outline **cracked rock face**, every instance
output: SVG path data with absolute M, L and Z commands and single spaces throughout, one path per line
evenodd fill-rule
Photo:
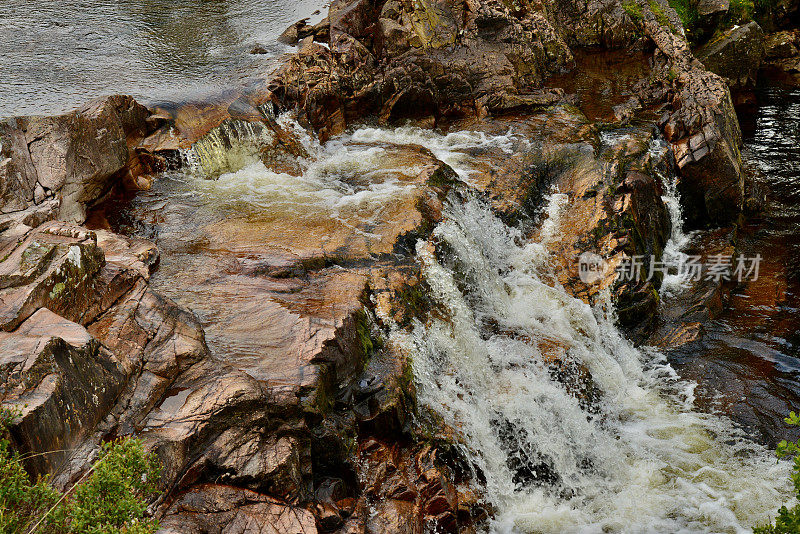
M 8 119 L 0 123 L 0 210 L 4 214 L 22 211 L 51 199 L 57 203 L 56 216 L 62 220 L 81 223 L 85 220 L 87 207 L 107 192 L 115 179 L 121 180 L 135 155 L 129 147 L 145 136 L 151 126 L 147 121 L 149 111 L 129 97 L 114 96 L 94 101 L 71 113 L 54 117 L 23 117 Z
M 695 52 L 698 58 L 707 69 L 725 78 L 731 88 L 738 89 L 755 86 L 757 74 L 765 54 L 764 34 L 760 26 L 755 21 L 736 27 L 715 38 Z

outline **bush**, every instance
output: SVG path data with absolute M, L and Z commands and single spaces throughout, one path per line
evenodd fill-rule
M 82 481 L 65 495 L 52 488 L 45 476 L 32 483 L 23 466 L 24 457 L 12 450 L 8 436 L 8 429 L 16 414 L 0 408 L 0 534 L 23 534 L 31 532 L 54 534 L 152 534 L 159 528 L 156 521 L 145 517 L 147 499 L 154 494 L 160 470 L 154 454 L 145 452 L 141 440 L 125 438 L 103 444 L 99 457 Z
M 754 528 L 754 534 L 796 534 L 800 533 L 800 504 L 789 509 L 785 506 L 781 507 L 779 511 L 774 525 L 770 525 Z M 791 477 L 796 495 L 800 500 L 800 441 L 796 442 L 788 442 L 785 440 L 779 443 L 777 447 L 776 452 L 780 459 L 789 455 L 794 455 L 794 460 L 793 470 Z M 787 419 L 785 419 L 786 423 L 793 426 L 800 426 L 800 417 L 796 413 L 792 411 Z

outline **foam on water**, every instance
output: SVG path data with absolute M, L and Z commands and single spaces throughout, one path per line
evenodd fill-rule
M 664 295 L 675 294 L 688 286 L 689 273 L 683 267 L 689 258 L 682 250 L 691 242 L 692 234 L 685 234 L 684 229 L 683 216 L 680 198 L 677 188 L 677 174 L 673 172 L 666 176 L 661 176 L 664 192 L 662 199 L 668 209 L 671 225 L 671 234 L 664 248 L 662 261 L 673 268 L 664 277 L 660 291 Z M 651 144 L 651 152 L 667 151 L 666 144 L 663 140 L 654 140 Z
M 405 145 L 420 145 L 431 151 L 436 157 L 452 166 L 463 180 L 469 181 L 471 150 L 496 149 L 510 153 L 515 144 L 524 141 L 510 132 L 503 136 L 490 136 L 482 132 L 464 131 L 445 134 L 410 126 L 397 128 L 392 130 L 366 127 L 341 135 L 321 144 L 287 113 L 278 118 L 278 124 L 295 135 L 310 156 L 300 160 L 300 172 L 298 176 L 268 169 L 258 157 L 260 147 L 272 142 L 270 130 L 251 123 L 232 123 L 219 128 L 184 152 L 183 156 L 191 171 L 187 176 L 196 192 L 215 204 L 257 213 L 267 210 L 294 213 L 302 217 L 318 217 L 322 214 L 342 220 L 356 219 L 377 222 L 382 208 L 394 199 L 410 194 L 415 186 L 410 180 L 423 170 L 422 164 L 411 160 L 393 157 L 393 149 Z M 234 168 L 234 172 L 221 173 L 217 179 L 205 179 L 223 168 Z
M 568 294 L 550 275 L 550 259 L 543 242 L 526 242 L 519 230 L 504 225 L 482 200 L 470 197 L 447 203 L 444 221 L 435 228 L 430 244 L 444 245 L 445 256 L 435 254 L 428 243 L 420 242 L 416 251 L 433 299 L 444 312 L 391 335 L 390 340 L 411 356 L 419 403 L 457 433 L 460 446 L 483 484 L 485 498 L 497 512 L 486 528 L 493 533 L 532 532 L 742 532 L 771 516 L 788 496 L 788 465 L 776 462 L 772 453 L 748 440 L 725 419 L 693 410 L 693 385 L 681 381 L 657 351 L 637 349 L 616 330 L 607 295 L 604 309 L 595 309 Z M 390 165 L 392 145 L 421 144 L 453 167 L 468 183 L 473 155 L 486 148 L 510 151 L 521 141 L 512 134 L 494 137 L 477 132 L 438 133 L 411 127 L 390 130 L 363 128 L 320 145 L 299 133 L 310 156 L 300 176 L 270 171 L 258 160 L 212 181 L 194 178 L 198 193 L 215 203 L 260 211 L 291 210 L 303 217 L 380 218 L 380 206 L 410 186 L 403 180 L 416 169 Z M 565 194 L 549 195 L 542 241 L 559 238 L 559 214 L 569 201 Z M 681 220 L 676 194 L 669 184 L 665 196 L 674 221 Z M 682 245 L 680 225 L 673 224 L 672 242 L 678 251 Z M 299 128 L 282 118 L 286 127 Z
M 498 511 L 490 526 L 491 532 L 745 532 L 753 524 L 767 519 L 785 495 L 787 468 L 768 451 L 748 441 L 724 419 L 692 411 L 692 387 L 680 381 L 658 352 L 637 350 L 616 330 L 611 318 L 572 297 L 542 274 L 547 263 L 545 247 L 522 241 L 520 234 L 497 219 L 481 201 L 449 204 L 446 220 L 436 228 L 432 241 L 446 243 L 460 267 L 458 273 L 437 258 L 423 242 L 417 248 L 426 280 L 448 319 L 433 318 L 409 331 L 396 331 L 391 339 L 412 355 L 419 401 L 457 431 L 465 454 L 485 479 L 485 496 Z M 586 371 L 599 394 L 589 403 L 586 392 L 553 373 L 556 359 Z M 563 201 L 559 195 L 552 195 L 549 206 Z

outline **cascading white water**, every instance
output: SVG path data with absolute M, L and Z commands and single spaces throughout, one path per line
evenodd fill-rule
M 667 208 L 670 217 L 671 227 L 671 234 L 664 248 L 662 259 L 665 265 L 672 267 L 664 277 L 660 291 L 664 295 L 674 294 L 686 287 L 688 274 L 684 268 L 689 256 L 682 251 L 690 242 L 693 236 L 684 232 L 683 216 L 679 193 L 677 188 L 678 182 L 677 174 L 673 172 L 665 176 L 659 171 L 660 176 L 664 189 L 662 199 Z M 666 143 L 662 140 L 654 140 L 651 144 L 651 152 L 662 154 L 667 150 Z
M 682 382 L 657 351 L 637 349 L 621 336 L 610 317 L 567 294 L 549 274 L 550 259 L 543 242 L 525 242 L 522 232 L 504 225 L 479 198 L 448 202 L 443 220 L 428 243 L 417 244 L 418 257 L 433 298 L 445 313 L 392 333 L 390 340 L 411 355 L 419 402 L 458 433 L 460 446 L 483 482 L 485 498 L 496 512 L 486 528 L 494 533 L 531 532 L 744 532 L 754 524 L 768 519 L 788 494 L 787 465 L 776 462 L 772 453 L 746 439 L 726 419 L 693 411 L 693 385 Z M 310 155 L 301 177 L 270 171 L 257 159 L 217 180 L 195 180 L 192 188 L 210 201 L 258 211 L 292 210 L 299 217 L 380 217 L 381 200 L 404 192 L 403 176 L 415 169 L 387 169 L 386 152 L 392 144 L 419 144 L 429 149 L 469 183 L 471 155 L 482 148 L 510 151 L 520 138 L 463 131 L 446 135 L 410 127 L 391 130 L 363 128 L 320 145 L 296 130 Z M 569 199 L 557 192 L 549 197 L 541 240 L 557 239 L 560 231 L 558 215 Z M 681 220 L 675 194 L 669 183 L 665 197 L 674 221 Z M 677 251 L 682 245 L 680 225 L 673 225 L 673 238 Z M 285 128 L 296 128 L 289 119 L 282 118 Z
M 657 352 L 637 350 L 620 335 L 610 319 L 569 295 L 545 275 L 548 256 L 542 244 L 524 242 L 516 230 L 506 227 L 480 200 L 472 199 L 464 203 L 450 203 L 445 221 L 436 228 L 431 242 L 443 244 L 453 257 L 441 262 L 424 242 L 417 247 L 424 275 L 448 320 L 433 318 L 409 332 L 396 331 L 392 339 L 411 353 L 419 400 L 459 433 L 465 453 L 485 479 L 485 496 L 498 510 L 489 527 L 494 532 L 741 532 L 773 513 L 785 490 L 786 465 L 776 463 L 771 453 L 745 439 L 724 419 L 693 412 L 691 388 L 681 382 Z M 553 369 L 579 369 L 591 378 L 591 387 L 580 387 Z

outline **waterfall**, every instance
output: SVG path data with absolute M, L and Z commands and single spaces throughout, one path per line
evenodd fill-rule
M 458 434 L 459 445 L 483 482 L 484 497 L 497 511 L 489 526 L 490 532 L 741 532 L 770 517 L 785 494 L 787 465 L 776 462 L 772 453 L 749 441 L 727 419 L 693 411 L 692 386 L 681 381 L 657 351 L 637 349 L 616 330 L 612 318 L 567 294 L 548 274 L 548 256 L 543 244 L 525 241 L 520 232 L 503 224 L 480 199 L 471 198 L 464 202 L 452 200 L 429 242 L 419 242 L 417 250 L 423 274 L 442 313 L 416 324 L 411 331 L 395 331 L 390 338 L 411 355 L 419 404 Z M 551 195 L 548 208 L 556 226 L 561 195 Z
M 666 173 L 656 169 L 664 188 L 662 199 L 667 208 L 671 224 L 671 234 L 664 248 L 662 260 L 665 264 L 671 267 L 668 273 L 664 277 L 660 291 L 663 296 L 677 293 L 686 286 L 688 276 L 683 268 L 689 257 L 682 251 L 691 241 L 693 235 L 684 233 L 683 214 L 679 194 L 677 187 L 678 178 L 676 173 L 671 171 Z M 662 154 L 668 150 L 666 144 L 663 140 L 658 139 L 653 141 L 650 148 L 651 152 Z
M 415 321 L 409 329 L 394 328 L 389 340 L 410 356 L 423 425 L 428 418 L 449 429 L 475 472 L 474 482 L 494 512 L 486 527 L 491 533 L 642 532 L 742 532 L 769 519 L 789 493 L 788 464 L 775 461 L 774 453 L 752 442 L 723 417 L 694 410 L 693 384 L 682 381 L 658 351 L 633 347 L 616 329 L 609 295 L 598 309 L 568 295 L 552 274 L 546 242 L 561 235 L 559 214 L 568 207 L 569 197 L 553 191 L 543 208 L 547 215 L 539 242 L 527 240 L 521 230 L 502 223 L 483 199 L 471 194 L 450 194 L 442 220 L 428 240 L 416 244 L 423 277 L 440 312 Z M 379 220 L 386 200 L 411 192 L 402 174 L 412 176 L 416 170 L 391 158 L 391 145 L 420 144 L 451 165 L 467 184 L 473 173 L 472 160 L 483 148 L 508 153 L 524 145 L 524 139 L 511 133 L 497 137 L 478 132 L 441 133 L 410 127 L 393 129 L 361 128 L 320 145 L 284 117 L 282 125 L 299 137 L 309 154 L 298 177 L 269 169 L 258 159 L 215 180 L 194 179 L 190 188 L 206 202 L 266 213 L 289 211 L 298 218 L 330 217 L 348 224 Z M 665 198 L 674 224 L 666 254 L 677 254 L 688 240 L 681 228 L 680 206 L 673 181 L 665 180 Z

